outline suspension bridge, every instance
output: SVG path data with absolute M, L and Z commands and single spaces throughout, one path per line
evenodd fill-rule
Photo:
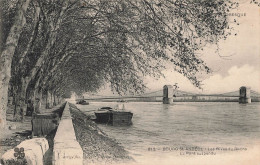
M 172 93 L 171 91 L 169 97 L 173 97 L 173 102 L 238 102 L 239 96 L 240 98 L 240 94 L 239 90 L 218 94 L 208 94 L 194 93 L 183 91 L 184 90 L 173 89 Z M 89 101 L 139 101 L 158 102 L 162 102 L 164 95 L 164 91 L 162 90 L 156 90 L 150 92 L 137 95 L 114 96 L 112 96 L 93 95 L 78 99 L 76 100 L 81 100 L 83 99 Z M 252 101 L 253 102 L 259 102 L 260 100 L 260 95 L 257 91 L 251 90 L 250 89 L 250 93 Z

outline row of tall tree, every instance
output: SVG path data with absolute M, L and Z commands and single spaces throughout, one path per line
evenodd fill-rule
M 1 35 L 0 82 L 0 119 L 1 127 L 5 127 L 8 98 L 12 97 L 16 106 L 14 114 L 16 120 L 22 119 L 27 107 L 29 98 L 33 102 L 45 98 L 49 108 L 59 100 L 72 92 L 79 95 L 85 92 L 95 91 L 105 84 L 110 83 L 111 89 L 120 94 L 127 92 L 142 92 L 145 88 L 143 77 L 147 75 L 157 77 L 161 75 L 161 71 L 164 67 L 165 62 L 171 63 L 176 71 L 187 77 L 195 86 L 200 87 L 200 82 L 196 76 L 199 71 L 209 73 L 210 69 L 197 54 L 207 44 L 217 44 L 219 40 L 224 39 L 231 34 L 227 19 L 227 12 L 239 4 L 228 0 L 146 0 L 44 0 L 1 0 Z

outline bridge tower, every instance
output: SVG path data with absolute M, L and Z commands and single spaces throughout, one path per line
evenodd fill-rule
M 247 103 L 251 103 L 251 102 L 250 87 L 248 87 L 242 86 L 241 88 L 240 86 L 239 92 L 240 96 L 239 97 L 239 103 L 243 103 L 243 104 Z
M 163 104 L 169 104 L 173 103 L 173 86 L 171 85 L 164 85 L 163 88 Z

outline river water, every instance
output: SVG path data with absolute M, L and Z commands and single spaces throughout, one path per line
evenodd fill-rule
M 191 147 L 196 147 L 205 154 L 213 155 L 222 154 L 226 152 L 232 153 L 235 148 L 241 148 L 240 153 L 249 148 L 260 144 L 260 103 L 242 104 L 231 102 L 177 102 L 172 105 L 166 105 L 159 102 L 128 102 L 123 105 L 134 114 L 132 119 L 133 125 L 129 126 L 119 126 L 115 127 L 109 125 L 99 124 L 99 126 L 105 133 L 114 138 L 129 151 L 131 155 L 137 162 L 149 157 L 155 160 L 160 160 L 166 155 L 172 155 L 177 156 L 194 154 L 199 155 L 198 150 L 194 153 L 189 153 Z M 105 106 L 115 107 L 118 103 L 114 102 L 91 102 L 90 105 L 78 105 L 76 106 L 86 113 L 94 113 L 89 111 Z M 224 151 L 220 150 L 221 146 Z M 225 147 L 229 151 L 225 151 Z

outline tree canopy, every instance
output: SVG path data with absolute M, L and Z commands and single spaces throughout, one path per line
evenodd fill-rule
M 240 4 L 230 0 L 120 0 L 48 0 L 44 1 L 36 0 L 11 1 L 3 0 L 1 6 L 2 10 L 1 21 L 2 26 L 1 47 L 1 70 L 4 74 L 1 78 L 2 90 L 6 89 L 6 82 L 8 85 L 9 93 L 17 98 L 21 104 L 26 100 L 30 91 L 51 91 L 59 96 L 72 91 L 81 94 L 88 91 L 95 91 L 105 84 L 110 83 L 111 89 L 120 94 L 127 92 L 142 92 L 145 88 L 143 77 L 147 75 L 156 77 L 160 76 L 165 62 L 171 63 L 176 71 L 188 78 L 193 85 L 200 87 L 201 83 L 197 76 L 198 72 L 211 73 L 210 69 L 202 59 L 198 56 L 197 52 L 202 50 L 208 44 L 215 44 L 231 35 L 231 28 L 227 19 L 229 11 Z M 7 64 L 9 69 L 3 69 Z M 3 99 L 7 95 L 2 94 Z M 20 20 L 23 24 L 19 25 Z M 258 3 L 252 0 L 253 3 Z

